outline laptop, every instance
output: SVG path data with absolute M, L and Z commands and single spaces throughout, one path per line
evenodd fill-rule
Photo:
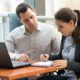
M 26 62 L 14 61 L 11 60 L 6 46 L 4 42 L 0 42 L 0 68 L 18 68 L 19 67 L 30 66 L 32 64 L 30 62 Z

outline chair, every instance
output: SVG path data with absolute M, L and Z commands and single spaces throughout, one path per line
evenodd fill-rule
M 14 13 L 8 13 L 9 21 L 10 30 L 9 28 L 10 31 L 19 26 L 22 25 L 18 19 L 16 14 Z

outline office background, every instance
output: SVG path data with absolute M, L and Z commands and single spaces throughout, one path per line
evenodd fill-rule
M 16 22 L 15 19 L 18 21 L 15 15 L 15 10 L 17 5 L 22 2 L 27 2 L 33 6 L 35 8 L 36 8 L 37 13 L 38 17 L 39 20 L 43 22 L 49 23 L 53 25 L 56 25 L 53 23 L 54 19 L 54 15 L 56 11 L 63 7 L 69 7 L 73 9 L 79 9 L 80 11 L 80 3 L 79 5 L 80 1 L 80 0 L 75 1 L 77 0 L 0 0 L 0 41 L 5 41 L 5 39 L 9 32 L 16 27 L 22 24 Z

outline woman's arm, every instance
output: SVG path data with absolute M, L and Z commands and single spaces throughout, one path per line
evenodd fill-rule
M 55 54 L 53 55 L 49 55 L 48 61 L 49 60 L 54 60 L 61 59 L 60 54 Z
M 72 70 L 76 72 L 80 73 L 80 63 L 72 61 L 68 61 L 67 64 L 67 68 L 68 70 Z

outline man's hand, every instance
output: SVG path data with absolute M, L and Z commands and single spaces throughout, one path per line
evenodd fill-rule
M 24 62 L 28 61 L 26 62 L 30 61 L 30 58 L 25 54 L 21 54 L 17 56 L 16 55 L 15 60 Z

